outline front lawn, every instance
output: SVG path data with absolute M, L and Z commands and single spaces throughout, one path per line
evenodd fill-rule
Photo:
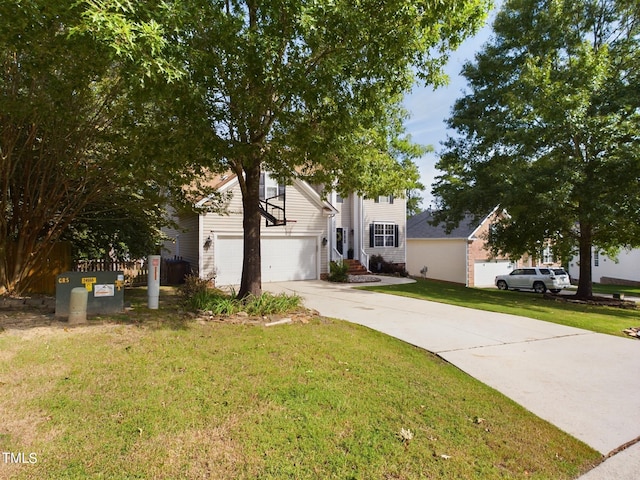
M 624 294 L 628 296 L 636 297 L 640 297 L 640 287 L 626 286 L 622 285 L 618 285 L 602 284 L 597 283 L 593 284 L 593 294 L 609 294 L 620 293 Z
M 347 322 L 320 318 L 274 327 L 252 326 L 200 320 L 182 320 L 175 311 L 161 304 L 161 310 L 90 322 L 89 326 L 72 328 L 48 327 L 26 330 L 5 330 L 0 333 L 0 438 L 3 452 L 24 452 L 26 463 L 0 463 L 0 478 L 23 479 L 320 479 L 506 479 L 572 479 L 598 462 L 601 455 L 433 355 L 387 336 Z
M 640 326 L 640 310 L 627 310 L 618 308 L 568 303 L 552 300 L 532 292 L 490 289 L 469 288 L 456 284 L 431 280 L 418 279 L 416 283 L 384 286 L 359 287 L 369 290 L 478 309 L 522 316 L 613 335 L 626 336 L 623 332 L 625 328 Z

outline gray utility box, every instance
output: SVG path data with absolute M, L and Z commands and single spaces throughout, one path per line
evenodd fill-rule
M 65 272 L 56 276 L 56 298 L 55 317 L 68 317 L 72 288 L 83 287 L 88 291 L 87 315 L 121 313 L 124 309 L 124 272 L 118 271 L 116 272 Z

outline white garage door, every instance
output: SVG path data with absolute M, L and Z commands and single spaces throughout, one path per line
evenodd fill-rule
M 495 276 L 499 275 L 508 274 L 512 271 L 512 264 L 508 261 L 477 261 L 474 266 L 474 286 L 479 287 L 494 286 Z
M 317 239 L 313 237 L 269 237 L 261 239 L 261 251 L 262 281 L 266 282 L 317 279 Z M 218 237 L 215 249 L 216 270 L 217 274 L 216 285 L 239 285 L 241 280 L 243 255 L 243 239 L 239 237 Z

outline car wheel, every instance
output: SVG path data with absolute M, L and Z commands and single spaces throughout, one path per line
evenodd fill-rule
M 560 289 L 551 289 L 550 291 L 555 294 L 559 293 L 562 290 Z
M 533 284 L 533 288 L 536 293 L 545 293 L 546 289 L 546 286 L 541 282 L 536 282 Z
M 497 287 L 501 290 L 508 290 L 508 286 L 506 282 L 503 280 L 501 280 L 497 282 Z

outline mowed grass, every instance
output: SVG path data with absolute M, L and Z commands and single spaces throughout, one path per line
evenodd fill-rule
M 571 479 L 598 463 L 601 455 L 433 355 L 382 334 L 346 322 L 319 318 L 271 328 L 213 322 L 183 321 L 166 306 L 156 313 L 145 312 L 114 322 L 74 328 L 51 328 L 0 332 L 0 439 L 3 451 L 36 453 L 37 463 L 16 465 L 0 464 L 0 479 L 321 479 Z M 414 438 L 404 443 L 398 433 L 409 428 Z
M 640 297 L 640 287 L 636 287 L 623 285 L 619 285 L 601 284 L 597 283 L 593 285 L 593 290 L 594 294 L 608 294 L 619 293 L 634 297 Z
M 384 286 L 359 287 L 363 289 L 478 309 L 522 316 L 589 330 L 602 333 L 627 337 L 622 331 L 627 328 L 640 326 L 640 309 L 632 310 L 592 305 L 570 303 L 546 298 L 541 295 L 532 292 L 490 289 L 469 288 L 456 284 L 431 280 L 417 279 L 416 283 Z M 621 291 L 613 287 L 612 291 Z

